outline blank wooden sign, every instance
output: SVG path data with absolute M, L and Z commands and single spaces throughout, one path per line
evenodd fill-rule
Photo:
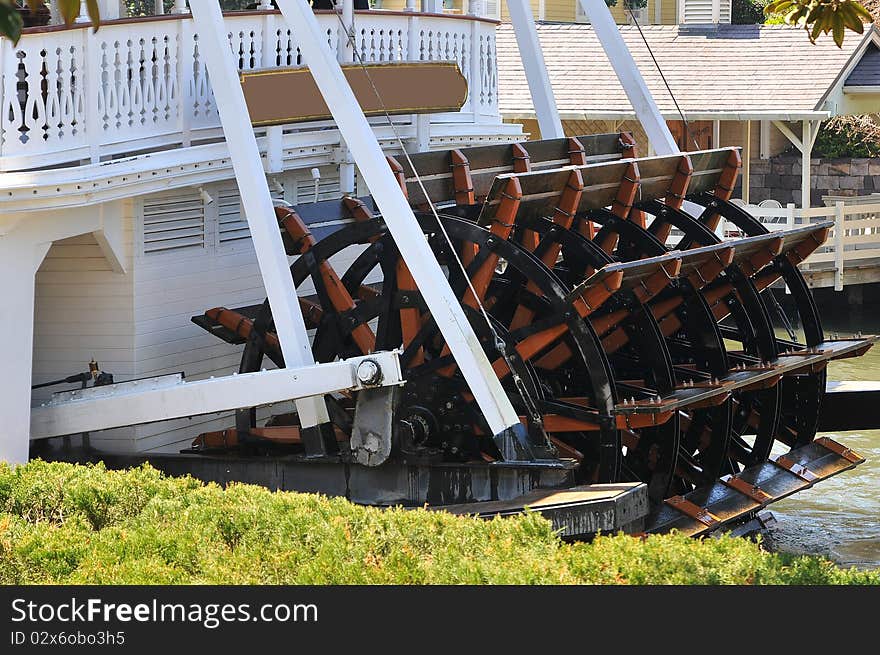
M 467 97 L 467 83 L 455 62 L 402 62 L 366 65 L 366 72 L 360 64 L 343 65 L 343 72 L 365 114 L 369 116 L 381 115 L 386 111 L 391 114 L 434 113 L 460 110 Z M 241 82 L 252 123 L 258 126 L 275 125 L 333 118 L 307 67 L 248 71 L 241 74 Z

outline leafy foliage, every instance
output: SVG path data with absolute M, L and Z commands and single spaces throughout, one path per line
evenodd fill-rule
M 0 36 L 5 36 L 9 38 L 16 44 L 20 38 L 23 24 L 20 8 L 26 6 L 33 12 L 45 5 L 46 0 L 0 0 Z M 80 12 L 81 5 L 80 0 L 52 0 L 57 4 L 60 14 L 67 25 L 72 24 Z M 97 0 L 85 0 L 91 22 L 96 30 L 100 25 L 100 18 Z
M 830 158 L 867 158 L 880 157 L 880 125 L 874 117 L 867 115 L 863 116 L 837 116 L 821 124 L 811 156 Z
M 840 569 L 825 559 L 766 553 L 759 544 L 728 537 L 701 542 L 678 535 L 652 536 L 643 541 L 626 535 L 600 537 L 590 544 L 565 544 L 553 533 L 550 523 L 536 514 L 489 521 L 417 509 L 380 509 L 357 506 L 339 498 L 269 491 L 257 486 L 203 484 L 191 478 L 168 478 L 147 465 L 127 471 L 108 471 L 101 467 L 34 461 L 15 470 L 0 464 L 0 584 L 40 583 L 159 584 L 167 583 L 242 584 L 570 584 L 880 584 L 880 573 Z
M 864 32 L 864 23 L 873 21 L 871 14 L 859 3 L 854 0 L 773 0 L 764 9 L 766 15 L 781 14 L 785 23 L 791 25 L 802 26 L 806 31 L 811 42 L 815 43 L 820 34 L 831 34 L 836 45 L 841 48 L 847 29 L 860 34 Z
M 731 20 L 732 24 L 743 24 L 747 25 L 762 24 L 765 22 L 764 6 L 766 5 L 766 0 L 732 0 L 731 13 Z

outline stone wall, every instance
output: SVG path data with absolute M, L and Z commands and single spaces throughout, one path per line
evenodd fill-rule
M 880 158 L 872 159 L 811 159 L 811 206 L 823 206 L 822 197 L 827 195 L 842 196 L 860 196 L 880 192 Z M 766 160 L 752 160 L 750 167 L 751 178 L 750 189 L 750 202 L 755 204 L 767 199 L 774 199 L 783 204 L 793 202 L 800 207 L 801 195 L 801 161 L 799 157 L 779 156 Z M 738 190 L 733 197 L 740 197 Z

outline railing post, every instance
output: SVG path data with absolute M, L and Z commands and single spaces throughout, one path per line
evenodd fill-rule
M 785 209 L 786 229 L 791 231 L 795 226 L 795 217 L 796 207 L 794 203 L 787 203 Z M 785 294 L 790 294 L 791 292 L 787 284 L 784 286 Z M 808 222 L 808 218 L 804 218 L 805 223 Z
M 266 127 L 266 167 L 268 173 L 278 173 L 283 171 L 283 127 L 279 125 Z M 264 68 L 277 68 L 275 42 L 275 37 L 277 29 L 276 14 L 267 13 L 263 18 L 262 43 L 260 66 Z M 271 0 L 263 0 L 258 7 L 262 10 L 272 10 Z
M 418 13 L 408 16 L 407 61 L 421 61 L 421 22 Z M 422 114 L 413 114 L 411 120 L 413 126 L 415 130 L 415 139 L 413 143 L 413 150 L 417 152 L 427 151 L 430 147 L 430 116 Z
M 481 67 L 483 67 L 480 29 L 481 25 L 479 21 L 470 21 L 470 41 L 471 45 L 469 78 L 468 83 L 468 88 L 471 100 L 470 104 L 474 123 L 479 122 L 479 118 L 481 107 L 482 84 Z
M 189 147 L 191 143 L 193 100 L 194 87 L 193 80 L 194 52 L 193 26 L 191 19 L 183 19 L 178 22 L 178 45 L 177 72 L 179 88 L 178 93 L 178 121 L 181 134 L 181 143 L 183 147 Z M 178 0 L 174 9 L 175 13 L 189 13 L 186 4 L 186 0 Z
M 845 217 L 845 206 L 843 201 L 836 201 L 835 206 L 834 248 L 835 274 L 835 280 L 834 287 L 835 291 L 842 291 L 844 286 L 843 280 L 844 264 L 844 243 L 845 229 L 844 225 Z
M 787 203 L 786 208 L 785 214 L 786 222 L 786 229 L 789 230 L 794 229 L 795 225 L 795 213 L 796 205 L 793 203 Z

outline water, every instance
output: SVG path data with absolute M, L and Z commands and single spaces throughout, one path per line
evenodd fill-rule
M 880 430 L 826 434 L 865 457 L 865 463 L 769 507 L 779 524 L 767 537 L 768 545 L 777 551 L 823 555 L 845 567 L 880 568 Z M 862 312 L 850 313 L 837 302 L 825 304 L 825 294 L 818 294 L 826 335 L 838 331 L 841 337 L 858 332 L 880 334 L 880 317 L 865 318 Z M 829 380 L 880 380 L 880 343 L 862 357 L 832 362 L 828 370 Z M 880 419 L 880 408 L 865 407 L 865 411 L 872 411 Z

